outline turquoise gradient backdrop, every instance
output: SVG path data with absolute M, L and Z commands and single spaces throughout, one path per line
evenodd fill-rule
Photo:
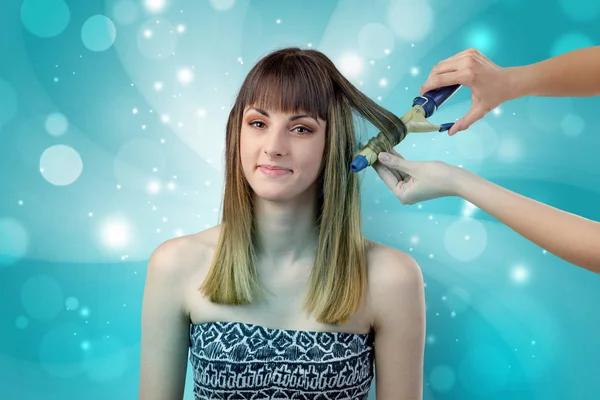
M 0 10 L 0 308 L 0 397 L 4 399 L 137 399 L 139 368 L 141 303 L 147 260 L 162 241 L 218 224 L 223 183 L 224 127 L 237 89 L 253 64 L 267 52 L 283 46 L 313 47 L 326 53 L 347 77 L 373 99 L 400 116 L 407 110 L 431 68 L 439 61 L 469 47 L 476 47 L 500 66 L 528 64 L 580 47 L 600 44 L 600 2 L 593 0 L 467 0 L 463 1 L 347 0 L 340 1 L 178 0 L 3 0 Z M 412 254 L 422 268 L 426 283 L 427 321 L 424 399 L 549 399 L 588 400 L 600 398 L 600 277 L 566 263 L 524 239 L 482 211 L 460 199 L 448 198 L 402 207 L 371 169 L 361 173 L 365 230 L 368 237 Z M 409 160 L 441 160 L 462 166 L 514 191 L 588 218 L 600 220 L 600 178 L 598 117 L 600 98 L 524 98 L 501 105 L 467 131 L 452 138 L 440 133 L 412 134 L 396 148 Z M 470 108 L 470 90 L 463 87 L 431 120 L 436 123 L 455 121 Z M 191 399 L 191 379 L 188 375 L 185 399 Z M 365 125 L 362 140 L 377 132 Z

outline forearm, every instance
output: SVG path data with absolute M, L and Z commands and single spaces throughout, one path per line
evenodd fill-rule
M 507 75 L 511 94 L 509 98 L 515 98 L 527 96 L 572 97 L 586 97 L 600 95 L 600 45 L 568 52 L 527 66 L 504 68 Z
M 460 169 L 457 172 L 457 194 L 461 197 L 493 216 L 524 237 L 566 261 L 600 274 L 600 223 L 560 210 L 508 190 L 490 182 L 466 170 Z

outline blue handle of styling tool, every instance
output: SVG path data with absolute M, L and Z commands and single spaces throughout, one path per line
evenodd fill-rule
M 434 114 L 440 106 L 450 98 L 461 86 L 459 83 L 454 85 L 448 86 L 435 89 L 425 93 L 421 96 L 416 97 L 413 101 L 413 107 L 418 104 L 425 110 L 425 117 L 427 118 Z

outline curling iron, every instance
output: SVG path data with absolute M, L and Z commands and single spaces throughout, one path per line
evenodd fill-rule
M 457 84 L 435 89 L 415 98 L 412 107 L 401 119 L 406 128 L 406 132 L 382 132 L 368 141 L 351 163 L 351 168 L 353 172 L 359 172 L 377 161 L 379 152 L 388 151 L 404 139 L 408 132 L 430 132 L 437 131 L 441 132 L 449 130 L 455 123 L 446 123 L 439 125 L 432 124 L 426 119 L 435 113 L 439 107 L 447 101 L 462 85 Z

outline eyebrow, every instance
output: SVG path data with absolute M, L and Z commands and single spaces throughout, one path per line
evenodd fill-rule
M 289 118 L 289 121 L 294 121 L 298 119 L 305 118 L 310 118 L 314 120 L 320 127 L 320 124 L 318 120 L 313 117 L 309 116 L 311 115 L 306 115 L 302 114 L 304 115 L 294 115 Z M 267 117 L 268 118 L 270 117 L 267 111 L 260 109 L 254 108 L 250 108 L 246 111 L 254 110 Z

